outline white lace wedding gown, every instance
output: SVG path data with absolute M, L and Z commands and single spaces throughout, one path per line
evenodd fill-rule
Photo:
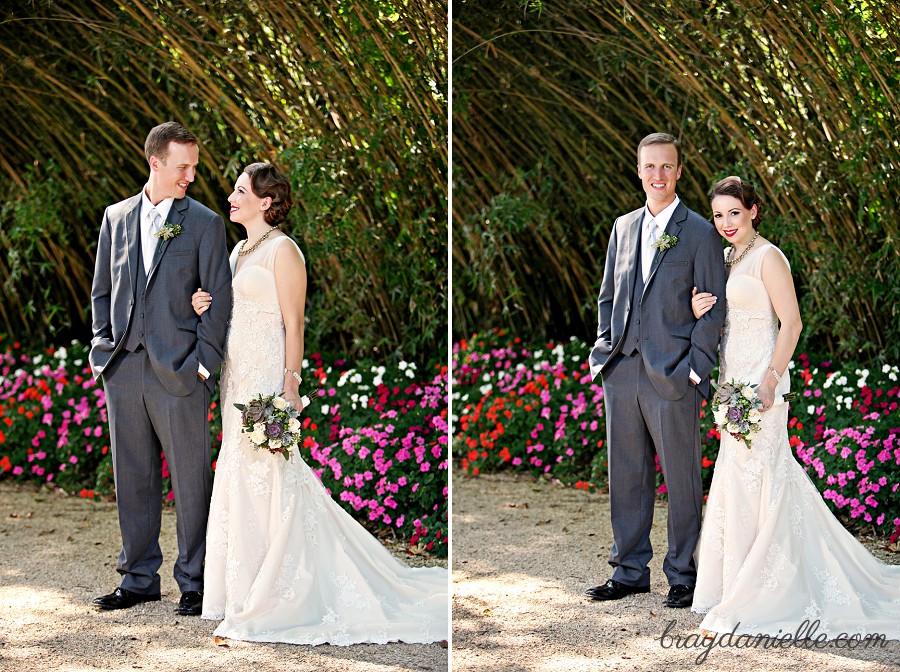
M 833 638 L 843 633 L 880 633 L 891 639 L 900 638 L 900 566 L 887 565 L 872 556 L 833 516 L 810 479 L 793 456 L 787 433 L 788 403 L 781 402 L 763 415 L 760 432 L 752 438 L 752 450 L 723 431 L 697 551 L 698 574 L 692 611 L 706 614 L 700 627 L 713 632 L 730 633 L 774 635 L 797 632 L 804 620 L 821 622 L 813 637 L 824 633 Z M 763 243 L 732 268 L 726 285 L 727 317 L 720 352 L 720 383 L 731 379 L 758 384 L 769 367 L 778 331 L 778 321 L 759 272 L 766 253 L 784 255 L 770 243 Z M 776 397 L 789 391 L 789 376 L 785 373 L 776 391 Z
M 203 619 L 224 619 L 214 632 L 218 636 L 244 640 L 316 645 L 326 643 L 337 645 L 392 642 L 425 643 L 448 639 L 448 571 L 442 568 L 410 568 L 397 560 L 331 498 L 314 473 L 296 452 L 289 461 L 254 447 L 240 432 L 240 413 L 232 404 L 246 402 L 253 394 L 282 392 L 284 363 L 284 330 L 273 271 L 276 249 L 295 244 L 284 235 L 276 235 L 250 254 L 235 273 L 237 250 L 232 252 L 233 304 L 222 381 L 223 440 L 217 463 L 208 527 Z

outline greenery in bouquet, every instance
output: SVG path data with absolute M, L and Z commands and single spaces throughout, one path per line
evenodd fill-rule
M 735 440 L 744 442 L 748 448 L 752 448 L 752 436 L 760 430 L 763 405 L 755 390 L 756 386 L 734 380 L 730 380 L 719 386 L 713 385 L 715 392 L 713 396 L 713 416 L 720 431 L 724 428 Z

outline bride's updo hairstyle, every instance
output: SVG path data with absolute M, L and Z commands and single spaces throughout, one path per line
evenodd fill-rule
M 710 191 L 709 197 L 710 203 L 716 196 L 730 196 L 738 199 L 748 211 L 755 205 L 757 206 L 757 212 L 756 216 L 752 221 L 753 230 L 758 230 L 761 219 L 762 207 L 762 202 L 753 185 L 736 176 L 729 176 L 714 184 Z
M 265 222 L 271 226 L 278 226 L 285 221 L 293 203 L 290 191 L 290 183 L 286 176 L 269 163 L 257 162 L 247 166 L 243 172 L 249 176 L 253 193 L 260 198 L 272 198 L 272 205 L 264 212 Z

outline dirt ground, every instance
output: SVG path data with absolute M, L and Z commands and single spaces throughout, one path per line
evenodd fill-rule
M 231 642 L 228 647 L 215 646 L 212 634 L 217 622 L 178 616 L 174 613 L 180 595 L 171 573 L 176 547 L 173 509 L 165 510 L 161 543 L 164 554 L 162 600 L 119 611 L 101 612 L 90 605 L 93 598 L 111 591 L 119 581 L 114 567 L 120 544 L 115 504 L 94 502 L 0 482 L 0 671 L 21 672 L 56 670 L 70 672 L 94 671 L 159 670 L 284 672 L 302 670 L 353 672 L 384 672 L 410 670 L 448 670 L 449 651 L 439 645 L 412 645 L 302 646 Z M 427 561 L 407 555 L 396 546 L 390 550 L 407 564 L 422 565 Z M 426 563 L 447 566 L 446 561 L 430 560 Z
M 594 602 L 581 595 L 585 589 L 605 582 L 612 569 L 606 564 L 611 542 L 607 495 L 564 488 L 512 475 L 484 475 L 473 478 L 454 472 L 452 484 L 453 641 L 452 662 L 453 672 L 590 671 L 760 670 L 794 672 L 813 670 L 900 670 L 900 641 L 888 641 L 885 647 L 842 649 L 832 644 L 820 649 L 755 649 L 711 648 L 701 665 L 695 661 L 706 649 L 695 647 L 701 616 L 688 610 L 666 608 L 663 603 L 668 589 L 661 567 L 665 544 L 665 503 L 657 504 L 652 540 L 657 553 L 652 562 L 651 593 L 631 596 L 613 603 Z M 900 564 L 900 555 L 883 551 L 884 540 L 865 545 L 885 562 Z M 674 647 L 674 635 L 684 638 L 694 635 L 686 647 Z

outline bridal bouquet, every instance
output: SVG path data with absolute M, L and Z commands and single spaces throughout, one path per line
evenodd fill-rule
M 756 386 L 734 380 L 730 380 L 717 388 L 713 400 L 713 414 L 720 431 L 726 431 L 738 440 L 743 440 L 750 449 L 753 435 L 760 430 L 761 412 L 763 405 L 755 390 Z
M 287 460 L 293 447 L 299 443 L 301 424 L 298 418 L 299 414 L 284 398 L 278 395 L 264 395 L 260 393 L 254 396 L 245 404 L 233 404 L 241 411 L 242 430 L 257 449 L 265 449 L 274 454 L 280 454 Z M 305 408 L 309 402 L 309 397 L 305 396 L 301 399 Z

